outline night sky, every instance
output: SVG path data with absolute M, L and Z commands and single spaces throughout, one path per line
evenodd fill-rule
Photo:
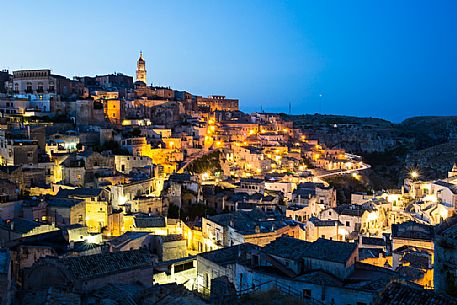
M 0 69 L 22 69 L 51 68 L 54 73 L 67 76 L 103 74 L 117 72 L 134 75 L 139 50 L 143 51 L 148 71 L 148 81 L 199 95 L 222 95 L 240 99 L 241 110 L 248 111 L 288 112 L 289 102 L 293 113 L 325 113 L 380 117 L 398 122 L 407 117 L 421 115 L 457 115 L 457 1 L 419 1 L 265 1 L 115 1 L 71 1 L 32 0 L 28 1 L 2 1 L 0 8 Z

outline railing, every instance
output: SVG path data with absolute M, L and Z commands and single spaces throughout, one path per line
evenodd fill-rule
M 288 285 L 281 283 L 276 280 L 270 280 L 262 283 L 255 284 L 250 287 L 242 289 L 236 291 L 236 294 L 226 294 L 217 296 L 217 301 L 224 303 L 226 302 L 235 304 L 243 297 L 247 297 L 255 293 L 260 292 L 266 292 L 272 289 L 276 289 L 280 294 L 294 297 L 309 304 L 314 305 L 325 305 L 325 303 L 319 300 L 313 298 L 309 296 L 304 295 L 303 292 Z M 210 300 L 210 289 L 202 285 L 195 284 L 193 291 L 203 298 L 203 299 Z

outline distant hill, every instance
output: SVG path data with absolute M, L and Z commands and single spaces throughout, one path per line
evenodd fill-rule
M 348 116 L 311 114 L 303 115 L 283 115 L 284 118 L 293 121 L 295 127 L 300 128 L 312 138 L 318 139 L 330 148 L 343 148 L 349 152 L 362 155 L 373 167 L 369 175 L 374 176 L 376 181 L 384 180 L 381 187 L 392 186 L 398 186 L 407 173 L 409 168 L 416 166 L 423 172 L 423 177 L 432 179 L 445 177 L 446 173 L 457 159 L 457 116 L 428 116 L 408 118 L 399 124 L 395 124 L 387 120 L 376 118 L 363 118 Z

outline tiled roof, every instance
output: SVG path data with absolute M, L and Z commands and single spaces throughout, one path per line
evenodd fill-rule
M 8 223 L 0 221 L 0 228 L 2 228 L 5 230 L 21 233 L 27 233 L 33 230 L 33 229 L 42 225 L 44 225 L 44 223 L 34 221 L 21 218 L 15 218 Z
M 263 250 L 269 254 L 285 258 L 292 259 L 298 259 L 302 258 L 304 254 L 304 250 L 312 243 L 309 242 L 290 237 L 286 236 L 281 236 L 264 247 Z
M 413 281 L 421 279 L 424 277 L 425 272 L 420 269 L 409 266 L 401 266 L 394 271 L 398 272 L 401 275 L 405 277 L 407 279 Z
M 134 223 L 135 227 L 140 228 L 165 227 L 166 225 L 165 218 L 162 216 L 156 216 L 140 215 L 136 215 L 134 219 Z
M 417 304 L 426 305 L 457 305 L 457 300 L 452 298 L 439 295 L 435 293 L 431 290 L 426 290 L 415 286 L 397 283 L 390 283 L 384 290 L 374 302 L 373 305 L 419 305 Z
M 191 181 L 191 175 L 188 173 L 173 173 L 169 178 L 170 181 L 179 182 L 187 182 Z
M 373 237 L 361 236 L 362 241 L 362 245 L 371 245 L 382 246 L 386 246 L 386 241 L 382 238 Z
M 109 243 L 110 244 L 115 247 L 118 247 L 123 245 L 131 241 L 136 239 L 141 238 L 150 234 L 149 232 L 125 232 L 125 233 L 121 235 L 110 240 Z
M 163 242 L 167 242 L 178 241 L 183 240 L 183 236 L 179 234 L 169 234 L 171 235 L 167 235 L 159 236 L 160 240 L 161 238 Z
M 337 225 L 342 226 L 343 224 L 338 220 L 321 220 L 315 217 L 312 217 L 308 220 L 311 222 L 316 226 L 318 227 L 331 226 L 335 226 Z
M 426 240 L 430 241 L 433 240 L 434 231 L 433 227 L 428 225 L 417 223 L 413 221 L 410 221 L 399 224 L 392 224 L 392 237 L 403 238 L 410 238 L 415 239 Z
M 297 185 L 297 189 L 313 189 L 317 188 L 326 189 L 324 183 L 318 182 L 302 182 Z
M 311 258 L 340 263 L 346 262 L 355 250 L 357 248 L 357 244 L 353 243 L 333 241 L 324 239 L 321 238 L 314 242 L 310 242 L 304 241 L 290 237 L 283 236 L 269 244 L 263 248 L 264 251 L 272 255 L 290 259 Z
M 340 205 L 335 208 L 335 211 L 340 215 L 356 216 L 361 217 L 366 210 L 367 209 L 362 208 L 362 206 L 358 205 L 342 204 L 344 205 Z
M 255 178 L 242 178 L 241 177 L 240 182 L 247 183 L 263 183 L 264 181 L 263 179 Z
M 102 189 L 94 188 L 78 188 L 74 189 L 60 189 L 57 195 L 55 196 L 58 198 L 70 198 L 74 197 L 79 198 L 85 198 L 96 197 L 100 195 L 102 191 Z
M 384 250 L 379 248 L 359 248 L 359 260 L 363 260 L 367 258 L 379 258 L 380 254 L 384 254 Z
M 201 253 L 197 255 L 202 257 L 214 263 L 219 265 L 224 266 L 237 262 L 241 252 L 245 252 L 256 248 L 256 246 L 248 243 L 244 243 L 239 245 L 223 248 L 217 250 Z
M 317 271 L 312 271 L 299 276 L 295 279 L 298 281 L 315 284 L 324 286 L 328 286 L 337 287 L 342 286 L 342 281 L 337 278 L 331 274 L 319 270 Z
M 303 255 L 305 257 L 327 261 L 339 263 L 345 263 L 350 257 L 357 248 L 357 244 L 354 243 L 335 241 L 319 238 L 318 240 L 310 244 L 304 251 Z
M 92 292 L 92 295 L 102 300 L 104 304 L 108 304 L 108 300 L 112 301 L 112 305 L 113 304 L 138 305 L 135 299 L 143 290 L 145 288 L 138 284 L 129 284 L 109 283 L 103 287 Z
M 450 189 L 453 194 L 457 194 L 457 185 L 447 182 L 440 180 L 434 182 L 432 183 L 449 189 Z
M 80 203 L 84 202 L 84 200 L 80 199 L 60 198 L 54 198 L 47 200 L 47 202 L 48 206 L 53 207 L 71 208 L 72 207 Z
M 152 257 L 149 252 L 142 250 L 133 250 L 131 251 L 125 251 L 74 257 L 60 258 L 57 262 L 65 265 L 73 276 L 77 279 L 87 279 L 100 277 L 104 275 L 130 270 L 138 268 L 152 266 Z
M 286 219 L 278 213 L 272 212 L 266 212 L 260 209 L 254 209 L 247 211 L 241 210 L 226 214 L 222 214 L 211 216 L 207 216 L 209 220 L 223 226 L 229 226 L 235 229 L 239 233 L 245 235 L 254 234 L 257 227 L 262 233 L 271 232 L 288 225 Z

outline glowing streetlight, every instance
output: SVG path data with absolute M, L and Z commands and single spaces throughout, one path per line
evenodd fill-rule
M 419 176 L 419 172 L 414 170 L 410 172 L 410 177 L 414 179 L 417 179 Z

